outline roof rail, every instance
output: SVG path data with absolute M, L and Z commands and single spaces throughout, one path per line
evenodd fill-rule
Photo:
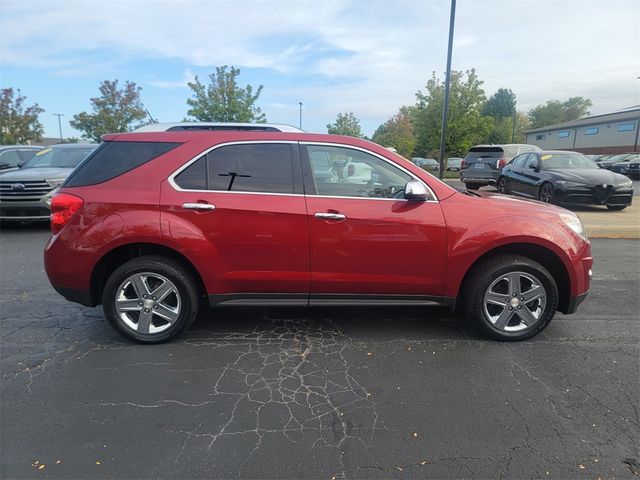
M 166 131 L 256 131 L 279 132 L 302 132 L 304 131 L 290 125 L 282 124 L 254 123 L 228 122 L 179 122 L 175 123 L 155 123 L 143 126 L 133 131 L 132 133 L 165 132 Z

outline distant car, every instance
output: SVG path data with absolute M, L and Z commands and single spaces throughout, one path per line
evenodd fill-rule
M 177 122 L 175 123 L 153 123 L 134 130 L 135 133 L 144 133 L 174 131 L 195 131 L 199 130 L 206 131 L 251 131 L 302 133 L 303 130 L 289 125 L 283 124 L 251 123 L 233 122 Z
M 605 160 L 600 160 L 596 161 L 597 165 L 602 168 L 610 169 L 611 166 L 616 163 L 625 162 L 627 158 L 636 154 L 632 153 L 625 153 L 613 156 Z
M 631 204 L 633 195 L 632 181 L 624 176 L 598 167 L 590 160 L 580 153 L 567 151 L 542 151 L 525 153 L 516 157 L 503 168 L 497 184 L 499 192 L 537 199 L 546 203 L 573 205 L 606 205 L 609 210 L 622 210 Z
M 39 146 L 19 145 L 2 145 L 0 148 L 0 174 L 17 169 L 32 158 L 36 153 L 44 148 Z
M 439 167 L 439 162 L 434 159 L 430 158 L 414 157 L 410 160 L 418 166 L 426 170 L 437 171 Z
M 0 220 L 14 220 L 18 221 L 31 220 L 49 220 L 50 212 L 50 200 L 57 189 L 80 162 L 96 148 L 98 144 L 60 144 L 41 150 L 30 160 L 19 169 L 0 175 Z
M 585 155 L 590 159 L 595 162 L 601 162 L 609 159 L 615 156 L 615 154 L 600 154 L 596 155 Z
M 608 169 L 614 172 L 629 176 L 633 178 L 638 178 L 639 171 L 637 165 L 640 161 L 640 154 L 631 154 L 633 155 L 626 156 L 623 161 L 610 165 Z
M 449 171 L 460 171 L 463 160 L 463 158 L 457 157 L 449 157 L 447 161 L 447 166 L 446 170 Z
M 479 187 L 488 185 L 497 181 L 501 168 L 505 166 L 512 158 L 524 152 L 529 152 L 542 151 L 539 147 L 533 145 L 523 144 L 507 144 L 503 145 L 480 145 L 472 147 L 462 163 L 460 173 L 461 180 L 469 190 L 477 190 Z

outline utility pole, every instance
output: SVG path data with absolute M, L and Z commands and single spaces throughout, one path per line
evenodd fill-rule
M 449 31 L 448 48 L 446 74 L 444 99 L 442 117 L 439 165 L 439 179 L 443 179 L 444 171 L 444 162 L 446 143 L 448 108 L 450 83 L 452 48 L 455 18 L 456 0 L 451 0 L 451 7 Z
M 301 102 L 299 102 L 299 127 L 302 131 L 302 109 L 303 103 Z
M 61 124 L 61 116 L 65 116 L 65 114 L 54 113 L 53 115 L 58 117 L 59 129 L 59 134 L 60 142 L 63 143 L 62 131 Z

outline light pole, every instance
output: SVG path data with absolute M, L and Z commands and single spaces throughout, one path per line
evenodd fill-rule
M 451 7 L 449 31 L 448 48 L 446 74 L 444 100 L 443 105 L 442 120 L 440 146 L 439 169 L 439 178 L 443 180 L 444 170 L 444 163 L 446 140 L 448 110 L 450 79 L 451 67 L 452 45 L 454 30 L 455 16 L 456 0 L 451 0 Z
M 301 131 L 302 129 L 302 109 L 303 103 L 301 102 L 299 102 L 299 127 Z
M 63 143 L 62 131 L 61 124 L 61 116 L 65 116 L 65 114 L 54 113 L 53 115 L 58 117 L 59 128 L 59 132 L 60 142 Z

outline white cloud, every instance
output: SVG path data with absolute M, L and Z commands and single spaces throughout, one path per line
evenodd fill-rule
M 415 92 L 423 87 L 434 69 L 441 77 L 445 62 L 449 15 L 449 0 L 381 1 L 197 1 L 142 0 L 130 1 L 55 1 L 3 0 L 3 13 L 0 20 L 0 59 L 4 65 L 42 67 L 60 75 L 98 68 L 105 62 L 129 62 L 135 59 L 176 61 L 192 69 L 226 64 L 267 69 L 301 81 L 283 86 L 266 84 L 262 97 L 266 104 L 296 105 L 303 100 L 308 119 L 316 118 L 319 126 L 333 120 L 338 111 L 353 111 L 367 123 L 383 122 L 401 105 L 415 102 Z M 639 103 L 640 50 L 639 45 L 640 3 L 635 0 L 568 0 L 561 2 L 545 0 L 487 0 L 458 2 L 453 61 L 453 69 L 476 68 L 488 94 L 504 86 L 516 92 L 521 110 L 551 99 L 580 95 L 592 98 L 596 113 Z M 186 69 L 182 80 L 152 78 L 147 82 L 159 88 L 182 88 L 192 71 Z M 291 114 L 289 107 L 275 108 L 268 119 Z M 309 77 L 320 81 L 308 83 Z
M 182 79 L 176 80 L 163 80 L 153 77 L 147 80 L 148 84 L 158 88 L 165 89 L 173 89 L 186 87 L 188 83 L 193 81 L 195 77 L 194 73 L 190 69 L 186 69 L 183 74 Z

